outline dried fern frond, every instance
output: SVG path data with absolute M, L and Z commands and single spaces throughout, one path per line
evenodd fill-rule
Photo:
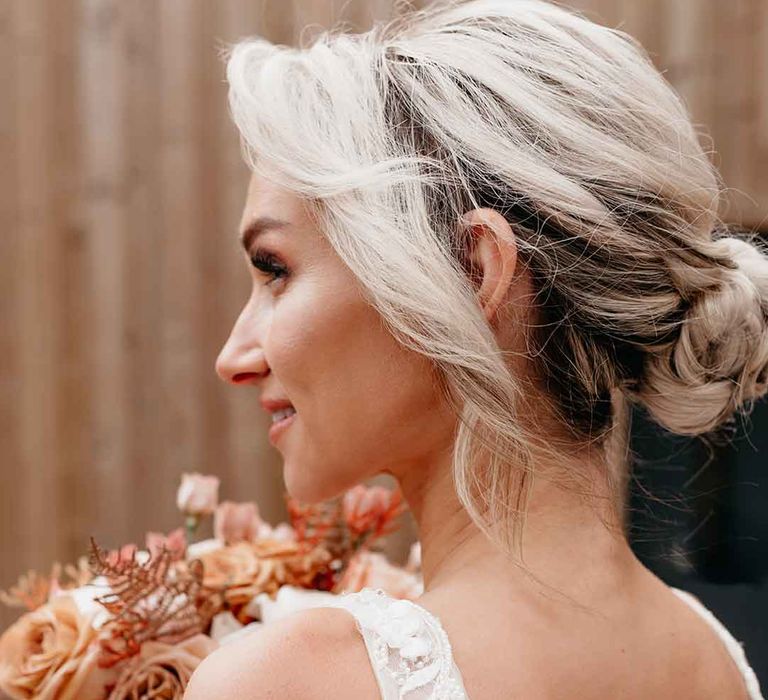
M 66 589 L 79 588 L 91 582 L 93 578 L 93 574 L 90 569 L 88 556 L 80 556 L 75 564 L 69 564 L 65 565 L 63 571 L 68 580 L 60 581 L 60 587 Z
M 57 562 L 53 564 L 50 574 L 44 575 L 34 570 L 30 570 L 19 578 L 16 584 L 6 591 L 0 590 L 0 602 L 9 607 L 24 608 L 30 611 L 34 610 L 47 602 L 53 593 L 59 590 L 68 590 L 80 587 L 91 581 L 93 577 L 89 569 L 87 558 L 82 556 L 76 564 L 68 564 L 64 566 Z
M 198 609 L 197 603 L 202 584 L 202 565 L 198 562 L 189 562 L 183 567 L 174 566 L 172 551 L 162 549 L 143 563 L 136 561 L 135 553 L 129 558 L 111 557 L 91 539 L 90 566 L 94 575 L 104 576 L 110 581 L 111 591 L 95 599 L 110 612 L 111 618 L 103 626 L 101 665 L 108 667 L 138 653 L 143 643 L 152 640 L 174 644 L 204 630 L 206 621 Z

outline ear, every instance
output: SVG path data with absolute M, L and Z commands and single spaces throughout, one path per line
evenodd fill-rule
M 517 247 L 513 230 L 507 221 L 498 211 L 488 208 L 470 210 L 462 216 L 461 222 L 468 230 L 468 256 L 473 274 L 481 283 L 477 292 L 478 298 L 487 319 L 491 322 L 498 308 L 507 294 L 513 279 L 517 260 Z

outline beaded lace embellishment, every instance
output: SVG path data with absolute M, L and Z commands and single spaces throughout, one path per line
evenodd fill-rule
M 378 673 L 388 674 L 394 681 L 399 690 L 398 698 L 404 700 L 468 700 L 454 665 L 451 646 L 446 633 L 436 617 L 427 610 L 409 600 L 389 597 L 383 590 L 366 587 L 356 593 L 341 593 L 339 604 L 353 612 L 360 627 L 374 632 L 372 659 Z

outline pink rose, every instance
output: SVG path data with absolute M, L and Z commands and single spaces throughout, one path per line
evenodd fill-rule
M 391 563 L 384 554 L 361 548 L 349 563 L 342 578 L 337 587 L 341 591 L 356 592 L 366 587 L 375 588 L 381 588 L 389 595 L 398 598 L 415 599 L 423 593 L 423 584 L 419 576 Z
M 218 501 L 219 477 L 204 475 L 197 473 L 184 473 L 177 494 L 177 506 L 184 514 L 196 516 L 212 514 L 216 508 Z
M 345 515 L 358 517 L 382 511 L 388 507 L 391 495 L 391 490 L 380 486 L 369 487 L 359 484 L 346 491 L 343 498 L 343 506 Z
M 243 541 L 250 542 L 255 540 L 259 532 L 262 521 L 259 515 L 258 507 L 253 502 L 239 503 L 224 501 L 217 507 L 214 516 L 214 536 L 226 544 L 232 544 Z
M 380 486 L 370 487 L 358 484 L 345 492 L 342 502 L 344 517 L 351 532 L 358 535 L 367 534 L 379 536 L 387 533 L 387 525 L 400 514 L 403 504 L 401 492 Z
M 296 541 L 297 537 L 296 530 L 289 524 L 283 521 L 274 527 L 268 523 L 261 521 L 257 535 L 258 539 L 272 539 L 282 541 Z
M 183 528 L 177 528 L 166 536 L 161 533 L 153 532 L 147 532 L 146 537 L 146 547 L 152 558 L 156 558 L 163 549 L 167 549 L 171 554 L 171 561 L 178 561 L 184 558 L 186 550 L 186 536 Z
M 128 562 L 134 559 L 138 550 L 137 546 L 131 543 L 122 546 L 120 549 L 109 551 L 106 556 L 107 560 L 111 565 L 115 566 L 122 562 Z

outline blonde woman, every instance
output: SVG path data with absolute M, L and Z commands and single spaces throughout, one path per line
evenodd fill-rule
M 717 218 L 722 182 L 702 149 L 681 100 L 630 36 L 544 0 L 474 0 L 433 5 L 357 35 L 331 31 L 299 50 L 248 38 L 227 51 L 230 107 L 252 175 L 242 218 L 243 260 L 252 266 L 253 290 L 216 362 L 222 380 L 254 389 L 274 418 L 269 437 L 284 459 L 284 479 L 291 495 L 310 502 L 326 499 L 381 472 L 396 478 L 418 523 L 425 591 L 416 601 L 399 601 L 371 589 L 339 596 L 339 604 L 298 612 L 213 654 L 199 667 L 187 692 L 187 699 L 502 699 L 657 700 L 762 698 L 740 642 L 694 596 L 664 584 L 633 555 L 624 530 L 629 403 L 642 404 L 663 427 L 683 435 L 699 435 L 724 425 L 768 390 L 768 259 L 756 242 L 737 236 Z

